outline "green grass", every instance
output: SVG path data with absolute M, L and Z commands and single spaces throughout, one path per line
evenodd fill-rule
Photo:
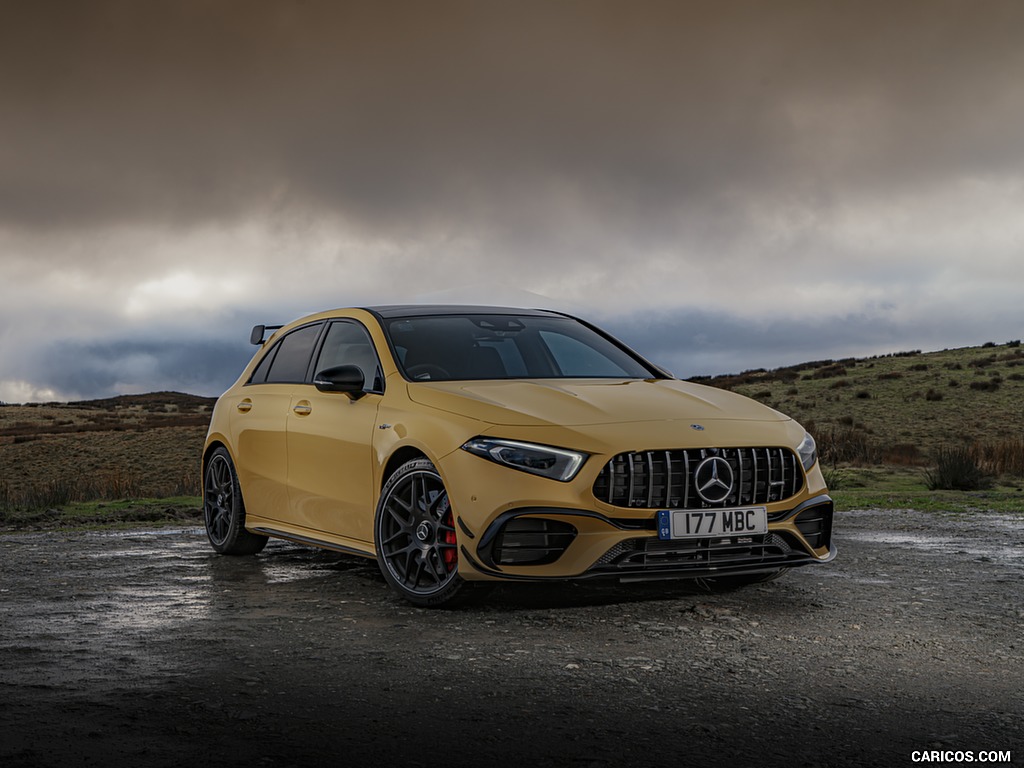
M 43 530 L 59 528 L 65 530 L 111 530 L 135 528 L 142 526 L 151 527 L 178 525 L 201 525 L 201 498 L 189 496 L 166 498 L 149 498 L 106 501 L 72 502 L 58 507 L 32 510 L 0 510 L 0 530 Z
M 848 467 L 825 473 L 830 484 L 830 493 L 841 516 L 843 510 L 858 509 L 910 509 L 928 512 L 959 514 L 991 513 L 1024 515 L 1024 485 L 1008 477 L 985 491 L 933 491 L 927 489 L 925 476 L 922 471 L 909 468 L 893 468 L 889 467 L 861 468 Z

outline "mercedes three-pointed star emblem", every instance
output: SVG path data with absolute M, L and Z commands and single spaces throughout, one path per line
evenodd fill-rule
M 719 456 L 712 456 L 704 460 L 695 470 L 694 477 L 697 491 L 701 498 L 710 503 L 721 503 L 732 493 L 734 478 L 732 467 L 727 460 Z

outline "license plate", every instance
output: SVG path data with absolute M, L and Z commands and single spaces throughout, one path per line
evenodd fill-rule
M 731 509 L 714 509 L 695 511 L 663 510 L 658 512 L 658 538 L 664 540 L 690 538 L 695 538 L 757 535 L 767 533 L 767 512 L 765 507 L 746 507 Z

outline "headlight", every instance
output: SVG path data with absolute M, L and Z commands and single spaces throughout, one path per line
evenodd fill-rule
M 817 459 L 816 448 L 816 444 L 810 433 L 805 433 L 804 439 L 796 450 L 802 462 L 804 469 L 809 471 Z
M 588 454 L 547 446 L 502 439 L 479 437 L 466 442 L 462 447 L 463 450 L 511 468 L 564 482 L 571 480 L 577 473 L 587 458 Z

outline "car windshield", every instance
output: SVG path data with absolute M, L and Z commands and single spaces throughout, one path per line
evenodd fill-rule
M 415 381 L 436 381 L 531 378 L 657 378 L 661 376 L 624 349 L 573 318 L 520 315 L 481 315 L 469 314 L 399 318 L 386 321 L 386 329 L 406 378 Z

